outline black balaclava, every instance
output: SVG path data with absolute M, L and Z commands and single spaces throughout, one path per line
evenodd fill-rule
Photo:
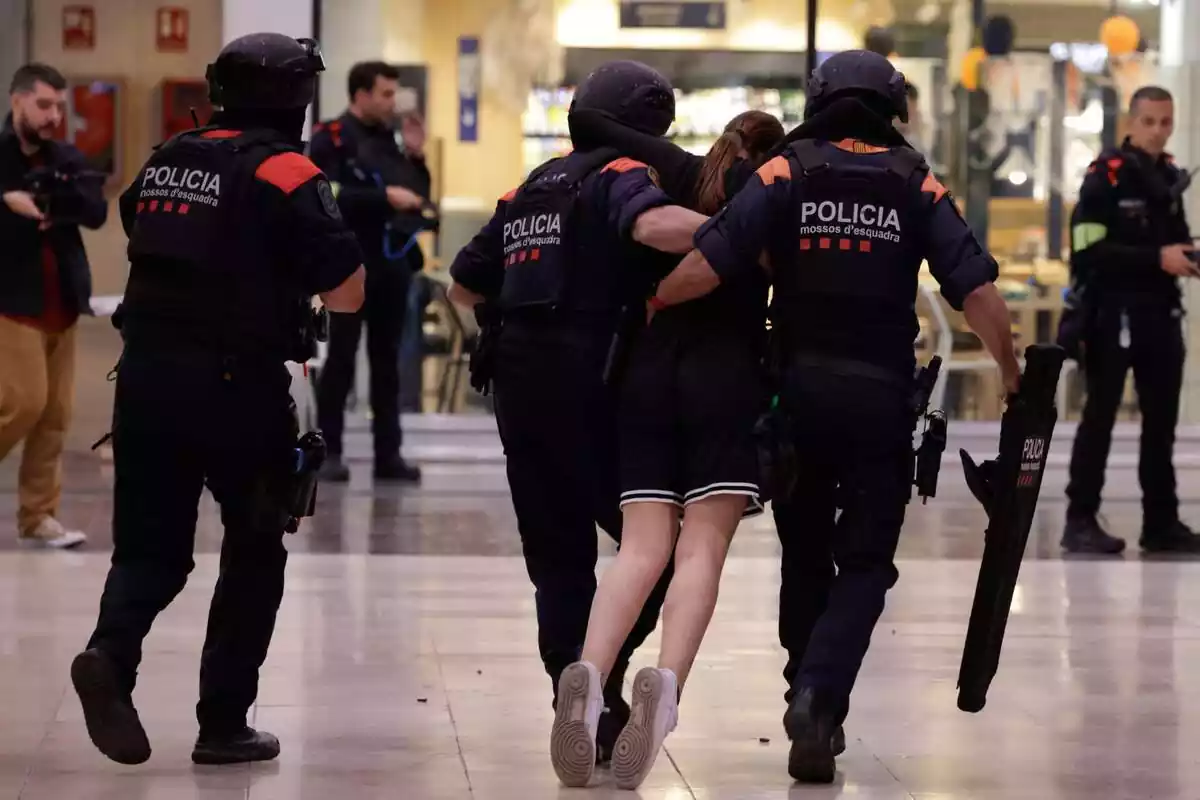
M 277 133 L 289 142 L 298 145 L 302 142 L 306 108 L 296 109 L 223 109 L 214 113 L 211 123 L 237 130 L 268 129 Z
M 572 109 L 590 109 L 602 112 L 630 127 L 653 136 L 665 135 L 675 117 L 675 101 L 673 87 L 665 77 L 651 67 L 636 61 L 614 61 L 603 64 L 595 70 L 580 84 L 572 102 Z

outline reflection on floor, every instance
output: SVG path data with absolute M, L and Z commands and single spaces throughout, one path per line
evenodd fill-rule
M 329 799 L 551 798 L 620 796 L 605 775 L 592 793 L 558 789 L 547 756 L 550 688 L 537 659 L 532 603 L 501 472 L 491 466 L 432 466 L 421 490 L 371 487 L 367 465 L 348 488 L 323 491 L 318 517 L 292 538 L 288 588 L 254 720 L 282 737 L 284 750 L 278 763 L 250 768 L 194 768 L 189 762 L 198 659 L 220 536 L 213 507 L 205 505 L 193 580 L 149 637 L 137 699 L 156 751 L 140 769 L 111 765 L 90 747 L 66 667 L 89 633 L 107 562 L 108 477 L 95 459 L 76 456 L 69 461 L 65 519 L 94 536 L 87 550 L 71 553 L 21 552 L 4 526 L 0 570 L 0 797 L 26 800 Z M 954 684 L 981 550 L 983 519 L 953 470 L 946 470 L 942 495 L 927 506 L 913 505 L 903 540 L 901 576 L 876 635 L 847 726 L 850 740 L 835 787 L 793 788 L 786 774 L 786 743 L 781 727 L 783 658 L 775 642 L 778 570 L 769 516 L 746 524 L 735 541 L 716 617 L 684 699 L 681 722 L 640 795 L 649 800 L 783 798 L 1042 800 L 1069 798 L 1196 798 L 1200 768 L 1192 749 L 1200 724 L 1200 564 L 1141 561 L 1134 551 L 1115 563 L 1057 559 L 1063 475 L 1055 470 L 1032 538 L 1000 673 L 984 712 L 971 716 L 956 710 Z M 1138 520 L 1136 480 L 1128 469 L 1110 477 L 1109 510 L 1114 529 L 1135 540 Z M 0 473 L 0 525 L 9 526 L 14 502 L 9 464 Z M 1198 481 L 1190 470 L 1181 476 L 1195 520 Z M 638 656 L 639 664 L 655 658 L 656 638 Z

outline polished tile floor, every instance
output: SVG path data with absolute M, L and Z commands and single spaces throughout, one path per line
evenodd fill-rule
M 317 516 L 291 538 L 288 586 L 253 722 L 281 736 L 283 756 L 271 765 L 202 769 L 191 766 L 198 660 L 221 535 L 215 509 L 206 498 L 200 516 L 195 574 L 150 635 L 136 699 L 156 750 L 149 763 L 132 769 L 109 763 L 90 746 L 66 670 L 90 632 L 110 550 L 111 466 L 86 448 L 104 430 L 107 386 L 96 375 L 82 380 L 84 396 L 68 455 L 62 520 L 89 532 L 89 546 L 71 553 L 24 551 L 14 544 L 15 463 L 0 463 L 0 800 L 458 800 L 620 797 L 603 773 L 592 791 L 559 789 L 548 762 L 549 684 L 537 659 L 532 600 L 500 463 L 492 456 L 425 459 L 426 481 L 420 489 L 373 486 L 361 460 L 349 487 L 322 489 Z M 718 610 L 681 708 L 681 721 L 640 794 L 646 800 L 808 798 L 816 800 L 1198 800 L 1200 789 L 1200 562 L 1143 559 L 1132 549 L 1118 561 L 1062 560 L 1058 552 L 1065 477 L 1060 458 L 1047 479 L 1014 603 L 1001 668 L 984 711 L 972 716 L 956 710 L 955 680 L 982 548 L 983 517 L 948 459 L 938 499 L 911 507 L 901 546 L 900 582 L 893 591 L 863 672 L 847 725 L 849 745 L 832 788 L 793 787 L 786 773 L 787 743 L 781 729 L 783 656 L 776 644 L 778 548 L 769 515 L 744 523 L 733 545 Z M 1136 543 L 1140 514 L 1129 438 L 1109 475 L 1105 510 L 1114 531 Z M 1180 451 L 1183 516 L 1200 523 L 1200 448 L 1194 433 Z M 412 452 L 444 455 L 455 448 L 410 429 Z M 655 659 L 656 637 L 638 654 L 637 664 Z
M 106 566 L 107 474 L 98 458 L 71 456 L 66 518 L 95 535 L 87 549 L 71 553 L 29 552 L 9 546 L 0 554 L 0 798 L 124 800 L 270 798 L 519 799 L 620 796 L 603 774 L 592 792 L 558 789 L 548 762 L 549 686 L 537 658 L 532 602 L 500 473 L 493 465 L 432 465 L 423 489 L 374 488 L 363 468 L 349 488 L 325 491 L 318 516 L 292 539 L 288 589 L 255 711 L 255 723 L 280 735 L 284 749 L 279 762 L 247 768 L 194 768 L 190 763 L 198 657 L 216 565 L 217 523 L 211 506 L 202 514 L 198 565 L 186 590 L 161 618 L 150 638 L 136 698 L 156 750 L 150 762 L 134 769 L 111 764 L 91 748 L 66 668 L 89 634 Z M 913 509 L 905 531 L 901 572 L 863 673 L 848 726 L 850 743 L 832 788 L 794 788 L 786 774 L 786 741 L 781 730 L 783 657 L 775 642 L 778 569 L 769 517 L 746 523 L 735 541 L 718 610 L 682 708 L 680 724 L 639 795 L 647 800 L 793 798 L 1029 800 L 1200 798 L 1200 669 L 1200 564 L 1184 561 L 1063 561 L 1056 556 L 1062 470 L 1051 476 L 1014 606 L 1002 667 L 984 712 L 968 716 L 955 707 L 955 679 L 978 566 L 983 518 L 949 469 L 941 498 Z M 1110 516 L 1117 530 L 1136 538 L 1136 484 L 1130 470 L 1116 470 L 1111 481 Z M 11 465 L 0 468 L 0 512 L 11 520 Z M 655 658 L 656 638 L 637 656 L 640 663 Z M 1196 487 L 1195 471 L 1182 472 L 1181 484 Z

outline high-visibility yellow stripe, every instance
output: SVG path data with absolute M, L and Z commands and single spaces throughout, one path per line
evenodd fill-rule
M 334 198 L 336 199 L 340 193 L 342 187 L 340 183 L 331 181 L 330 184 Z
M 1105 225 L 1098 223 L 1081 223 L 1072 228 L 1072 252 L 1078 252 L 1088 248 L 1104 239 L 1108 233 Z

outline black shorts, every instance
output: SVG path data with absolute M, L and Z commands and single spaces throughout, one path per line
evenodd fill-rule
M 621 504 L 656 502 L 673 504 L 680 508 L 707 497 L 724 494 L 743 495 L 749 499 L 745 517 L 761 513 L 759 464 L 753 429 L 764 408 L 764 389 L 758 342 L 748 335 L 720 329 L 699 330 L 658 317 L 636 342 L 620 391 Z

